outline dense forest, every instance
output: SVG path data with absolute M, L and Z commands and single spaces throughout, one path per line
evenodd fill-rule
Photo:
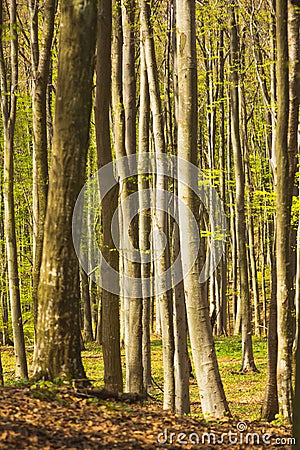
M 230 400 L 223 385 L 214 341 L 236 336 L 241 347 L 240 375 L 259 373 L 254 350 L 255 339 L 267 341 L 265 390 L 260 419 L 292 425 L 296 448 L 300 448 L 300 230 L 299 211 L 300 0 L 132 0 L 20 0 L 1 1 L 0 38 L 1 121 L 0 238 L 1 353 L 13 345 L 16 380 L 57 383 L 67 381 L 83 388 L 89 383 L 81 351 L 92 341 L 102 348 L 104 371 L 102 381 L 105 391 L 118 396 L 123 392 L 145 398 L 153 392 L 153 338 L 162 340 L 163 409 L 182 416 L 190 413 L 190 380 L 195 377 L 203 418 L 211 421 L 231 417 Z M 1 368 L 1 383 L 6 383 L 6 370 Z M 33 356 L 28 361 L 28 351 L 33 345 Z

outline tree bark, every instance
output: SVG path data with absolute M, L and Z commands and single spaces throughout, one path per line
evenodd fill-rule
M 15 355 L 15 372 L 16 378 L 28 379 L 28 375 L 23 328 L 21 308 L 20 289 L 17 250 L 15 219 L 14 180 L 14 141 L 16 117 L 18 74 L 18 45 L 17 22 L 17 6 L 15 0 L 9 1 L 9 9 L 8 14 L 10 18 L 9 26 L 10 40 L 10 57 L 9 61 L 10 69 L 10 82 L 9 84 L 3 45 L 3 4 L 0 5 L 0 66 L 1 88 L 1 104 L 3 125 L 4 145 L 4 175 L 3 179 L 4 191 L 4 228 L 6 240 L 7 265 L 12 324 Z
M 150 331 L 151 309 L 151 288 L 150 284 L 151 268 L 151 263 L 148 258 L 150 250 L 151 213 L 149 208 L 150 184 L 148 176 L 145 173 L 138 176 L 139 202 L 140 206 L 139 221 L 139 244 L 141 259 L 141 277 L 143 301 L 142 337 L 143 369 L 144 389 L 145 393 L 152 386 L 151 371 L 151 350 Z M 140 102 L 139 125 L 139 156 L 145 157 L 145 153 L 149 153 L 149 134 L 150 106 L 149 89 L 146 64 L 142 44 L 140 45 L 141 55 L 140 78 Z
M 111 0 L 100 0 L 99 5 L 98 20 L 96 78 L 96 95 L 95 112 L 98 166 L 99 169 L 112 162 L 112 155 L 110 137 L 110 123 L 109 118 L 111 78 L 111 46 L 112 24 L 112 4 Z M 117 295 L 102 289 L 101 301 L 102 311 L 101 317 L 102 323 L 102 347 L 104 363 L 104 377 L 105 389 L 117 393 L 123 391 L 122 369 L 121 366 L 120 341 L 119 297 Z M 110 266 L 117 270 L 119 262 L 118 253 L 113 241 L 111 234 L 111 224 L 114 213 L 118 205 L 118 189 L 116 185 L 102 200 L 102 252 L 103 256 Z M 100 182 L 100 192 L 101 190 L 101 179 Z
M 272 226 L 270 232 L 270 245 L 271 267 L 270 266 L 271 274 L 271 295 L 269 307 L 269 317 L 267 337 L 268 347 L 267 370 L 267 378 L 265 395 L 261 415 L 262 419 L 270 421 L 274 420 L 278 411 L 278 401 L 277 378 L 277 355 L 278 347 L 277 324 L 277 313 L 276 294 L 277 290 L 276 267 L 276 259 L 274 253 L 274 248 L 276 244 L 273 242 L 272 235 L 274 230 L 274 226 Z
M 51 51 L 54 28 L 54 22 L 56 7 L 56 0 L 47 0 L 43 6 L 43 21 L 42 36 L 39 40 L 39 8 L 40 6 L 38 1 L 29 0 L 30 21 L 31 35 L 31 52 L 33 84 L 32 102 L 33 122 L 33 216 L 33 246 L 32 297 L 34 317 L 34 324 L 36 329 L 37 317 L 37 295 L 43 246 L 44 226 L 47 202 L 48 182 L 48 150 L 47 127 L 47 113 L 48 85 L 51 62 Z
M 156 176 L 155 198 L 155 207 L 153 215 L 153 230 L 155 234 L 154 246 L 154 250 L 159 256 L 156 262 L 156 285 L 157 295 L 159 302 L 162 332 L 164 374 L 164 409 L 174 410 L 175 397 L 174 372 L 174 342 L 172 312 L 172 296 L 170 291 L 165 292 L 164 286 L 166 285 L 166 273 L 170 263 L 169 245 L 164 245 L 164 236 L 168 236 L 167 204 L 166 200 L 167 182 L 166 177 L 158 172 Z M 166 152 L 162 111 L 156 59 L 153 37 L 150 21 L 150 7 L 147 1 L 141 0 L 141 28 L 143 48 L 145 55 L 150 95 L 150 100 L 153 122 L 153 131 L 154 143 L 158 167 L 160 163 L 158 158 Z
M 292 370 L 291 347 L 292 342 L 291 311 L 291 302 L 290 249 L 290 226 L 292 191 L 288 143 L 289 111 L 289 82 L 288 37 L 287 25 L 288 17 L 288 0 L 276 0 L 276 32 L 277 54 L 277 91 L 278 105 L 275 148 L 277 178 L 276 191 L 276 232 L 277 298 L 278 357 L 277 366 L 277 380 L 279 407 L 279 413 L 287 423 L 292 423 Z
M 293 348 L 295 355 L 295 392 L 293 402 L 293 435 L 296 440 L 296 449 L 299 450 L 300 448 L 300 220 L 298 224 L 297 239 L 297 268 L 295 284 L 296 284 L 295 293 L 295 300 L 296 322 L 296 329 L 294 343 Z
M 229 410 L 219 372 L 209 316 L 207 297 L 205 292 L 206 286 L 200 285 L 199 278 L 202 267 L 204 254 L 196 260 L 184 280 L 189 331 L 196 375 L 204 417 L 217 418 L 223 417 L 229 414 Z M 197 164 L 197 75 L 196 52 L 195 21 L 195 1 L 177 0 L 176 5 L 177 56 L 178 70 L 178 156 L 195 165 Z M 194 230 L 192 225 L 179 207 L 179 217 L 180 239 L 183 269 L 185 264 L 190 264 L 195 253 L 194 242 Z M 199 208 L 199 200 L 188 186 L 179 181 L 178 188 L 178 194 L 179 198 L 193 214 L 197 219 Z M 187 235 L 190 240 L 186 246 Z
M 190 410 L 189 378 L 190 376 L 190 364 L 187 343 L 187 318 L 185 300 L 184 283 L 182 279 L 174 288 L 173 298 L 174 320 L 174 363 L 175 385 L 175 412 L 180 415 L 189 414 Z M 180 236 L 178 224 L 175 221 L 174 226 L 172 244 L 172 265 L 178 256 L 180 249 Z M 176 278 L 179 276 L 181 278 L 177 272 L 176 274 Z
M 49 181 L 49 187 L 42 260 L 38 293 L 38 316 L 36 349 L 34 357 L 34 378 L 39 379 L 61 379 L 84 378 L 85 374 L 80 355 L 80 333 L 79 314 L 80 298 L 78 261 L 74 250 L 72 238 L 72 216 L 75 202 L 84 182 L 89 136 L 89 127 L 92 99 L 92 80 L 93 76 L 96 29 L 96 2 L 83 3 L 78 0 L 63 0 L 61 7 L 61 26 L 57 90 L 54 125 L 53 148 Z
M 244 197 L 245 181 L 240 135 L 240 127 L 239 123 L 240 119 L 239 109 L 238 76 L 239 61 L 238 52 L 238 40 L 237 27 L 235 13 L 235 5 L 231 9 L 231 42 L 230 46 L 231 52 L 231 84 L 230 88 L 231 102 L 231 130 L 236 186 L 236 218 L 238 258 L 239 262 L 240 286 L 241 317 L 242 323 L 242 371 L 257 371 L 254 361 L 252 342 L 252 336 L 250 310 L 250 296 L 248 274 L 246 244 L 245 215 Z
M 91 312 L 90 292 L 89 287 L 89 279 L 87 275 L 81 267 L 80 269 L 80 277 L 81 297 L 83 309 L 83 339 L 84 343 L 93 341 L 92 315 Z

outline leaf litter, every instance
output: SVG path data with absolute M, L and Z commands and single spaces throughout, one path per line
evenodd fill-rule
M 0 390 L 0 449 L 20 450 L 27 449 L 61 450 L 68 449 L 72 450 L 113 449 L 223 449 L 266 449 L 274 446 L 278 449 L 286 449 L 290 447 L 291 439 L 291 427 L 274 425 L 259 421 L 249 422 L 240 422 L 235 419 L 216 422 L 207 422 L 188 416 L 180 417 L 163 410 L 161 404 L 151 400 L 143 401 L 139 398 L 122 400 L 123 398 L 101 399 L 101 395 L 93 394 L 92 390 L 82 392 L 67 388 L 52 389 L 3 387 Z

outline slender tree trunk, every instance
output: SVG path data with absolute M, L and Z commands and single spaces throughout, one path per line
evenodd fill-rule
M 4 385 L 3 370 L 2 364 L 1 351 L 0 352 L 0 385 L 2 386 Z
M 33 222 L 33 268 L 32 295 L 35 329 L 37 321 L 37 296 L 43 245 L 44 226 L 47 202 L 48 182 L 48 163 L 47 116 L 48 85 L 51 59 L 51 50 L 54 28 L 54 22 L 56 7 L 56 0 L 47 0 L 43 6 L 44 15 L 43 20 L 42 37 L 39 39 L 39 5 L 38 1 L 29 0 L 29 9 L 31 18 L 30 22 L 31 32 L 31 51 L 33 82 L 32 107 L 33 115 Z
M 139 241 L 137 217 L 132 213 L 131 205 L 124 207 L 127 197 L 137 191 L 137 177 L 128 178 L 127 161 L 118 165 L 118 173 L 120 181 L 120 216 L 119 220 L 120 234 L 120 281 L 123 306 L 124 333 L 126 368 L 126 392 L 143 393 L 142 336 L 142 303 L 139 292 L 133 292 L 132 286 L 128 279 L 132 278 L 136 280 L 140 277 L 140 264 L 133 259 L 127 244 L 137 250 Z M 119 18 L 120 10 L 116 1 L 113 10 L 114 14 L 112 60 L 112 109 L 114 120 L 114 148 L 117 159 L 136 153 L 136 99 L 134 22 L 135 18 L 135 0 L 128 0 L 122 4 L 122 22 L 123 40 L 121 33 Z
M 181 415 L 190 413 L 189 376 L 190 378 L 190 364 L 187 343 L 187 318 L 185 302 L 184 282 L 180 281 L 174 288 L 174 345 L 175 349 L 174 358 L 175 386 L 175 413 Z M 173 265 L 179 254 L 180 248 L 180 241 L 178 224 L 175 221 L 174 226 L 172 244 L 172 263 Z M 178 277 L 178 273 L 176 273 L 176 278 Z
M 203 413 L 205 417 L 218 418 L 228 415 L 229 411 L 219 372 L 212 333 L 208 309 L 207 297 L 205 292 L 206 286 L 200 285 L 199 278 L 202 267 L 204 254 L 198 257 L 184 280 L 189 331 L 197 381 L 199 389 Z M 195 24 L 195 1 L 177 0 L 176 4 L 178 83 L 178 156 L 193 164 L 197 165 L 197 74 Z M 183 269 L 185 264 L 191 264 L 194 258 L 195 249 L 194 228 L 179 206 L 179 217 L 180 239 Z M 179 198 L 197 219 L 199 208 L 199 201 L 189 187 L 180 182 L 178 186 L 178 194 Z M 186 240 L 189 235 L 188 246 Z
M 296 347 L 295 356 L 296 373 L 295 380 L 295 392 L 293 406 L 293 435 L 296 440 L 296 450 L 300 450 L 300 332 L 299 334 L 300 326 L 300 294 L 299 290 L 300 286 L 300 221 L 299 223 L 298 230 L 297 253 L 297 274 L 296 283 L 297 287 L 296 292 L 296 322 L 297 320 L 296 328 L 295 349 Z
M 97 322 L 96 337 L 96 341 L 98 345 L 102 345 L 103 326 L 102 311 L 102 290 L 100 287 L 100 292 L 97 293 L 98 300 L 97 309 Z
M 257 371 L 254 361 L 252 342 L 251 320 L 250 313 L 250 296 L 248 274 L 246 244 L 245 216 L 244 195 L 245 179 L 243 167 L 239 120 L 240 120 L 239 108 L 238 77 L 239 58 L 238 55 L 238 37 L 234 5 L 231 9 L 231 85 L 230 89 L 231 97 L 232 144 L 233 150 L 236 185 L 236 218 L 238 253 L 239 262 L 240 284 L 241 317 L 242 321 L 242 364 L 241 371 L 248 371 L 250 370 Z
M 42 260 L 38 293 L 38 316 L 36 349 L 34 357 L 34 375 L 36 379 L 75 378 L 84 378 L 85 374 L 80 355 L 80 331 L 79 314 L 80 298 L 78 262 L 74 249 L 72 237 L 72 215 L 76 199 L 84 183 L 89 137 L 89 127 L 92 99 L 93 62 L 95 49 L 96 25 L 96 1 L 83 4 L 77 0 L 63 0 L 61 7 L 61 26 L 56 106 L 55 111 L 52 160 L 49 178 L 49 187 Z
M 1 310 L 2 328 L 2 332 L 1 341 L 2 345 L 8 345 L 10 341 L 8 328 L 9 324 L 8 312 L 7 293 L 6 278 L 7 268 L 7 264 L 5 248 L 5 242 L 4 219 L 4 201 L 3 196 L 2 185 L 1 183 L 0 192 L 0 253 L 1 257 L 0 274 L 0 300 Z
M 97 60 L 96 69 L 97 73 L 96 82 L 96 95 L 95 112 L 98 166 L 99 169 L 112 162 L 112 157 L 110 137 L 109 119 L 111 76 L 111 45 L 112 23 L 112 4 L 111 0 L 99 0 L 97 47 Z M 102 321 L 102 347 L 104 363 L 104 379 L 105 387 L 108 391 L 117 392 L 122 392 L 123 388 L 120 349 L 120 330 L 119 307 L 119 298 L 117 295 L 102 289 L 101 301 L 102 311 L 101 317 Z M 118 205 L 118 189 L 114 188 L 102 199 L 102 234 L 103 232 L 102 252 L 103 256 L 110 266 L 117 270 L 119 262 L 118 253 L 113 241 L 111 234 L 111 224 L 113 216 Z M 101 179 L 100 181 L 100 192 L 101 190 Z
M 112 95 L 111 111 L 113 126 L 113 141 L 115 154 L 117 159 L 126 156 L 125 143 L 125 118 L 123 98 L 122 77 L 123 44 L 122 21 L 122 14 L 120 2 L 114 0 L 112 4 L 112 44 L 111 53 L 112 75 L 111 95 Z M 120 286 L 121 297 L 120 302 L 120 320 L 121 324 L 120 335 L 122 347 L 125 343 L 125 300 L 123 294 L 123 278 L 124 272 L 123 255 L 120 251 L 119 258 Z M 119 219 L 119 227 L 121 232 L 123 225 L 120 216 Z M 119 203 L 121 198 L 122 189 L 119 193 Z
M 9 1 L 9 10 L 8 14 L 10 18 L 9 33 L 10 31 L 10 83 L 9 85 L 3 46 L 3 4 L 0 5 L 0 25 L 1 29 L 0 42 L 0 66 L 1 88 L 1 104 L 3 124 L 4 146 L 4 175 L 3 179 L 4 191 L 4 226 L 6 241 L 6 246 L 9 290 L 15 355 L 15 361 L 16 367 L 15 374 L 17 378 L 27 379 L 28 375 L 22 319 L 19 278 L 15 221 L 14 180 L 14 137 L 16 117 L 18 75 L 18 45 L 17 24 L 16 20 L 17 16 L 16 4 L 15 0 Z
M 219 92 L 220 110 L 220 158 L 219 156 L 220 164 L 220 180 L 221 198 L 226 215 L 227 210 L 226 181 L 226 160 L 225 121 L 224 87 L 224 81 L 225 77 L 224 70 L 225 63 L 224 52 L 224 31 L 222 28 L 219 33 L 220 40 L 219 57 L 219 76 L 220 88 Z M 220 294 L 221 298 L 220 305 L 221 310 L 217 318 L 217 335 L 227 334 L 227 308 L 228 304 L 227 299 L 227 281 L 228 259 L 228 244 L 226 243 L 224 252 L 222 256 L 221 265 L 221 281 Z
M 278 106 L 275 149 L 277 174 L 276 195 L 276 247 L 277 269 L 277 306 L 278 350 L 277 377 L 279 412 L 286 422 L 292 423 L 292 370 L 291 347 L 292 342 L 291 305 L 290 246 L 290 226 L 292 189 L 289 162 L 288 137 L 289 115 L 289 76 L 287 19 L 288 21 L 287 0 L 276 0 L 277 74 L 277 90 Z
M 81 293 L 81 297 L 83 305 L 83 339 L 84 343 L 93 341 L 92 315 L 91 312 L 90 292 L 89 287 L 89 279 L 87 275 L 84 270 L 80 267 L 80 277 Z
M 121 176 L 122 179 L 120 188 L 121 190 L 120 196 L 122 219 L 123 263 L 125 279 L 123 287 L 125 309 L 125 343 L 126 365 L 126 391 L 131 392 L 143 393 L 144 386 L 143 379 L 142 338 L 142 324 L 143 304 L 140 296 L 141 292 L 133 292 L 132 287 L 125 277 L 129 277 L 137 280 L 141 275 L 139 262 L 133 260 L 125 238 L 128 232 L 130 243 L 137 251 L 139 241 L 138 216 L 133 215 L 130 207 L 124 207 L 122 206 L 128 197 L 136 192 L 138 188 L 137 183 L 137 177 L 133 177 L 125 179 Z M 136 153 L 136 88 L 135 65 L 135 33 L 134 29 L 136 12 L 136 0 L 126 0 L 122 6 L 123 51 L 122 57 L 123 69 L 122 76 L 125 126 L 125 152 L 126 156 L 132 155 Z
M 229 201 L 230 226 L 231 240 L 231 273 L 232 285 L 231 289 L 232 293 L 232 310 L 233 322 L 232 327 L 234 335 L 238 335 L 240 331 L 241 326 L 240 305 L 240 299 L 238 295 L 238 276 L 237 253 L 237 244 L 236 225 L 234 207 L 234 201 L 233 188 L 231 187 L 233 174 L 232 176 L 232 154 L 231 147 L 232 149 L 231 130 L 231 119 L 229 113 L 228 119 L 227 142 L 228 151 L 227 154 L 227 181 L 229 185 L 228 193 Z M 230 105 L 228 101 L 228 109 L 230 109 Z
M 274 227 L 272 226 L 269 233 L 270 235 L 270 240 L 269 247 L 270 245 L 271 268 L 270 266 L 271 274 L 271 295 L 269 307 L 268 335 L 268 347 L 267 370 L 267 378 L 265 395 L 261 415 L 262 419 L 270 421 L 274 420 L 278 411 L 278 402 L 277 379 L 277 353 L 278 347 L 277 324 L 277 313 L 276 294 L 277 290 L 276 267 L 276 258 L 274 252 L 275 243 L 273 243 L 272 235 L 274 231 Z
M 187 341 L 188 333 L 187 318 L 185 300 L 184 284 L 183 280 L 174 286 L 173 295 L 174 327 L 174 365 L 175 387 L 175 412 L 180 415 L 190 413 L 190 408 L 189 378 L 191 371 L 191 365 L 188 352 Z M 178 110 L 178 71 L 176 49 L 176 4 L 172 2 L 171 19 L 170 28 L 174 30 L 172 37 L 173 73 L 174 109 L 175 120 L 174 129 L 174 143 L 177 153 L 177 132 Z M 172 235 L 171 256 L 171 264 L 173 265 L 180 252 L 180 235 L 178 223 L 174 222 Z M 174 192 L 178 197 L 178 186 L 176 182 L 174 188 Z M 181 275 L 179 273 L 179 279 L 182 279 L 182 266 L 180 262 Z M 173 279 L 178 276 L 177 272 L 173 271 Z M 174 207 L 178 209 L 178 205 L 175 198 L 175 203 Z
M 147 175 L 143 174 L 138 177 L 139 201 L 140 205 L 139 222 L 139 244 L 141 259 L 141 277 L 143 300 L 143 345 L 142 349 L 143 357 L 143 369 L 144 389 L 146 393 L 148 389 L 152 385 L 151 374 L 151 352 L 150 331 L 151 309 L 151 288 L 150 284 L 151 268 L 151 264 L 149 260 L 150 250 L 151 214 L 149 207 L 150 199 L 150 192 L 149 194 L 150 184 Z M 150 105 L 149 90 L 147 72 L 143 48 L 141 43 L 140 90 L 139 138 L 139 156 L 145 157 L 145 153 L 149 153 L 149 135 Z
M 175 393 L 174 376 L 174 343 L 172 313 L 172 296 L 170 291 L 165 292 L 164 286 L 166 285 L 165 275 L 170 263 L 169 246 L 164 244 L 164 240 L 163 236 L 168 236 L 167 229 L 168 228 L 166 195 L 167 185 L 166 177 L 158 171 L 156 178 L 156 195 L 155 210 L 153 216 L 153 228 L 156 236 L 154 246 L 154 250 L 160 255 L 156 260 L 157 276 L 156 290 L 160 294 L 156 294 L 159 299 L 161 317 L 163 350 L 164 374 L 164 409 L 174 410 Z M 166 150 L 165 145 L 163 119 L 158 78 L 157 66 L 154 46 L 153 35 L 150 23 L 150 7 L 147 1 L 141 0 L 141 25 L 142 39 L 145 56 L 150 94 L 150 101 L 153 120 L 153 125 L 154 143 L 157 160 L 157 165 L 160 166 L 159 157 L 164 154 Z
M 267 283 L 266 277 L 267 257 L 267 245 L 266 241 L 267 229 L 267 220 L 266 205 L 264 205 L 264 220 L 260 232 L 260 250 L 261 256 L 260 260 L 261 274 L 261 287 L 262 291 L 263 309 L 263 317 L 262 321 L 263 331 L 263 335 L 267 335 L 267 287 L 266 289 Z

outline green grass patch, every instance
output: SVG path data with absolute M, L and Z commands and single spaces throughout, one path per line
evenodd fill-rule
M 227 399 L 233 416 L 241 419 L 254 420 L 259 420 L 261 407 L 264 395 L 266 378 L 267 348 L 266 338 L 253 338 L 255 362 L 260 373 L 240 373 L 242 352 L 241 337 L 219 337 L 215 339 L 215 345 L 218 358 L 219 367 Z M 101 347 L 95 343 L 87 343 L 82 353 L 82 358 L 87 376 L 92 382 L 95 388 L 100 389 L 104 387 L 104 367 Z M 163 400 L 163 372 L 162 343 L 160 337 L 154 336 L 151 343 L 151 352 L 153 387 L 150 392 L 151 398 L 161 404 Z M 12 347 L 1 347 L 1 353 L 5 385 L 16 385 L 14 365 L 14 351 Z M 191 416 L 202 418 L 200 401 L 196 379 L 191 377 L 190 382 Z M 29 371 L 31 376 L 31 369 L 33 354 L 32 340 L 28 337 L 31 343 L 27 348 Z M 39 386 L 36 395 L 47 396 L 44 390 L 51 391 L 53 386 Z M 122 350 L 122 362 L 123 374 L 125 380 L 125 359 L 124 350 Z

